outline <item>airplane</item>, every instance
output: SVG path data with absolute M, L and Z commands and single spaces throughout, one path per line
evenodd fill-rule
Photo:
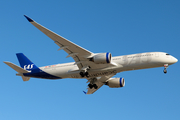
M 64 50 L 68 54 L 67 57 L 72 57 L 75 62 L 60 64 L 38 67 L 31 61 L 22 53 L 17 53 L 16 55 L 21 67 L 18 66 L 10 62 L 3 62 L 13 69 L 19 73 L 15 74 L 22 77 L 23 81 L 29 81 L 30 78 L 38 78 L 54 80 L 55 79 L 73 78 L 80 79 L 87 79 L 88 87 L 88 91 L 82 91 L 86 94 L 92 94 L 104 85 L 106 85 L 112 88 L 119 88 L 125 86 L 125 79 L 121 77 L 119 78 L 111 78 L 116 74 L 121 72 L 135 70 L 143 69 L 160 67 L 164 67 L 163 73 L 167 73 L 168 66 L 173 64 L 177 62 L 178 60 L 170 54 L 163 52 L 151 52 L 134 54 L 119 56 L 112 57 L 111 53 L 108 52 L 104 53 L 93 53 L 83 48 L 68 40 L 46 28 L 36 22 L 28 16 L 24 15 L 27 20 L 33 25 L 50 38 L 60 47 L 58 50 Z

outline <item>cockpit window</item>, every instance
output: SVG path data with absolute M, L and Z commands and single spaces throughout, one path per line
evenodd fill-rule
M 166 55 L 171 55 L 167 53 Z

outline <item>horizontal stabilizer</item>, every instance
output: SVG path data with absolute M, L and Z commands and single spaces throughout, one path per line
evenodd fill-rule
M 22 68 L 10 62 L 3 62 L 13 69 L 19 73 L 29 73 L 29 71 L 25 70 Z

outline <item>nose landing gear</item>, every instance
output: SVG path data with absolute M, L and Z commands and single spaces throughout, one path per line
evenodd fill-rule
M 164 69 L 163 71 L 166 75 L 167 72 L 168 64 L 164 64 Z

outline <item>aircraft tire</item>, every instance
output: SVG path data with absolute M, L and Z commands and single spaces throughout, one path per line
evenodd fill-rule
M 89 77 L 89 73 L 87 72 L 86 71 L 84 75 L 87 77 Z
M 84 77 L 84 73 L 82 72 L 78 73 L 82 76 L 80 77 Z
M 93 87 L 93 85 L 92 84 L 88 84 L 89 88 L 92 89 Z
M 93 87 L 96 89 L 99 87 L 95 84 L 93 84 Z
M 166 68 L 163 72 L 166 74 L 167 72 Z

